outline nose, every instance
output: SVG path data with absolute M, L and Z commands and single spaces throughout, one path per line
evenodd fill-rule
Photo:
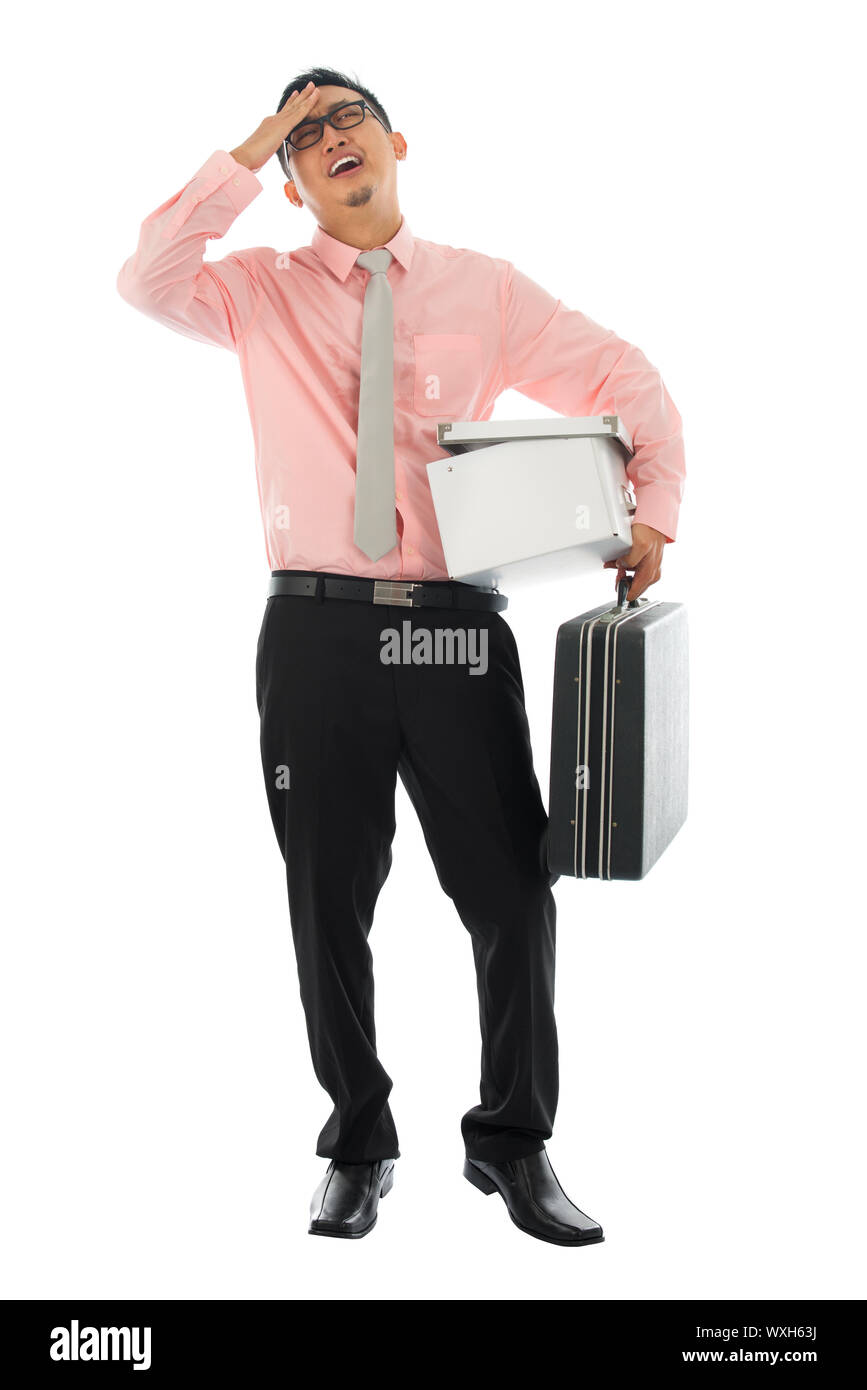
M 331 127 L 326 127 L 326 134 L 323 141 L 326 151 L 329 151 L 347 143 L 347 136 L 340 132 L 336 131 Z

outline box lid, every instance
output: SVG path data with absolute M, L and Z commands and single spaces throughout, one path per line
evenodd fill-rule
M 618 415 L 602 415 L 591 417 L 564 417 L 510 421 L 498 420 L 447 422 L 437 423 L 437 442 L 439 446 L 454 455 L 491 445 L 520 440 L 602 436 L 617 439 L 630 456 L 633 452 L 631 435 Z

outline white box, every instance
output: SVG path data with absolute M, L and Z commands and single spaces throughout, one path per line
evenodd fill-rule
M 632 451 L 630 438 L 617 415 L 520 421 L 451 422 L 438 425 L 438 443 L 452 454 L 426 465 L 449 577 L 489 587 L 549 581 L 599 569 L 603 560 L 618 558 L 631 548 L 631 519 L 636 503 L 625 468 Z

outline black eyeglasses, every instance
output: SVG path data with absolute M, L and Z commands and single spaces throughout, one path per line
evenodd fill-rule
M 365 101 L 359 100 L 346 103 L 336 108 L 328 115 L 316 118 L 309 118 L 291 131 L 287 138 L 294 149 L 301 150 L 318 143 L 324 132 L 326 122 L 339 132 L 363 123 L 367 110 L 387 129 L 382 121 Z M 287 161 L 290 153 L 286 149 Z

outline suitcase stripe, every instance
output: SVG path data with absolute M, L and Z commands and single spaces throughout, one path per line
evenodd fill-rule
M 605 877 L 603 862 L 607 851 L 607 877 L 611 878 L 611 811 L 614 741 L 614 680 L 616 669 L 617 633 L 625 622 L 659 605 L 659 600 L 641 605 L 641 609 L 629 609 L 612 619 L 603 614 L 582 625 L 579 635 L 578 666 L 579 699 L 578 704 L 577 753 L 576 765 L 588 769 L 587 754 L 590 738 L 590 703 L 593 643 L 593 631 L 599 622 L 606 621 L 605 643 L 603 649 L 603 693 L 600 801 L 598 853 L 598 877 Z M 587 877 L 587 836 L 589 781 L 588 776 L 582 789 L 576 786 L 575 809 L 574 876 Z M 577 829 L 579 818 L 581 825 L 580 850 L 581 871 L 578 873 L 579 843 Z M 612 685 L 610 716 L 608 709 L 608 683 Z M 608 802 L 608 819 L 605 823 L 606 791 Z M 614 633 L 614 643 L 610 643 L 612 629 Z M 586 675 L 584 670 L 586 649 Z
M 586 751 L 589 740 L 589 692 L 592 648 L 590 640 L 592 629 L 598 618 L 582 625 L 579 636 L 579 666 L 578 681 L 579 687 L 577 745 L 577 766 L 586 768 Z M 580 816 L 581 832 L 581 876 L 585 877 L 586 857 L 587 796 L 589 788 L 586 780 L 583 788 L 584 800 Z M 576 785 L 575 820 L 576 832 L 573 863 L 574 875 L 578 877 L 578 840 L 577 829 L 579 821 L 580 788 Z M 587 650 L 587 672 L 585 677 L 583 670 L 585 646 Z M 584 715 L 585 732 L 582 740 L 582 711 Z
M 592 631 L 604 615 L 595 618 L 582 625 L 579 638 L 579 657 L 578 752 L 577 765 L 588 769 L 587 754 L 590 738 L 590 693 L 592 669 Z M 588 814 L 589 778 L 585 778 L 582 805 L 580 795 L 581 789 L 576 786 L 575 823 L 577 832 L 580 803 L 581 843 L 581 876 L 586 877 L 587 846 L 586 841 Z M 574 874 L 578 877 L 578 838 L 576 833 L 575 845 Z M 583 659 L 585 648 L 587 653 L 586 675 L 583 674 Z M 581 731 L 582 711 L 584 716 L 584 735 Z
M 660 601 L 652 601 L 637 609 L 627 611 L 622 620 L 610 625 L 614 628 L 614 640 L 612 645 L 610 681 L 608 677 L 607 653 L 609 633 L 606 634 L 606 678 L 604 688 L 604 699 L 607 704 L 609 684 L 611 689 L 610 744 L 607 773 L 600 809 L 599 860 L 598 869 L 599 877 L 611 878 L 612 820 L 614 751 L 617 645 L 619 632 L 625 621 L 649 611 L 658 605 Z M 609 727 L 606 721 L 604 704 L 603 709 L 603 736 L 602 762 L 605 766 L 605 743 Z M 608 794 L 608 813 L 606 822 L 604 816 L 604 798 L 606 789 Z M 606 842 L 606 871 L 603 876 L 603 837 Z

